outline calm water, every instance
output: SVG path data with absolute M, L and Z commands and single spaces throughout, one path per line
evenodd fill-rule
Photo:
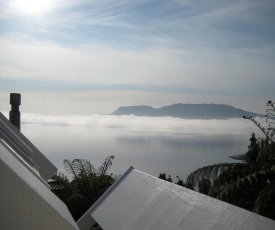
M 161 173 L 170 174 L 176 183 L 176 175 L 185 180 L 188 174 L 201 167 L 216 163 L 231 162 L 237 162 L 229 158 L 230 155 L 246 153 L 250 135 L 254 127 L 251 128 L 251 132 L 245 129 L 240 133 L 240 127 L 236 125 L 236 130 L 219 132 L 220 128 L 216 126 L 215 131 L 208 135 L 204 132 L 200 133 L 198 129 L 194 130 L 176 132 L 175 133 L 156 130 L 152 133 L 146 125 L 146 132 L 141 129 L 121 129 L 121 127 L 107 126 L 94 127 L 82 125 L 73 126 L 69 125 L 56 125 L 22 124 L 22 131 L 41 151 L 45 155 L 58 167 L 59 171 L 64 172 L 63 159 L 72 160 L 78 158 L 90 160 L 93 165 L 97 168 L 108 155 L 116 155 L 110 172 L 120 175 L 126 171 L 130 165 L 137 169 L 148 173 L 157 177 Z

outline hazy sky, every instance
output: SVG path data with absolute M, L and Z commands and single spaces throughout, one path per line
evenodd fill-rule
M 193 0 L 66 0 L 0 0 L 0 99 L 1 111 L 9 111 L 9 92 L 18 92 L 22 94 L 22 102 L 21 111 L 53 115 L 76 114 L 86 115 L 95 113 L 99 114 L 112 112 L 120 105 L 149 105 L 157 107 L 174 103 L 224 103 L 255 112 L 265 113 L 265 102 L 274 99 L 275 71 L 275 0 L 207 0 L 203 1 Z

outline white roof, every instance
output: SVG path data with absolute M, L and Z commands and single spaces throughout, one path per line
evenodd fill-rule
M 1 206 L 0 221 L 0 229 L 9 229 L 48 230 L 54 229 L 71 230 L 77 230 L 78 228 L 76 224 L 64 203 L 51 192 L 46 182 L 38 175 L 16 158 L 9 147 L 0 138 L 0 182 L 1 186 L 0 193 L 0 202 Z
M 49 230 L 77 230 L 79 229 L 68 210 L 67 206 L 53 193 L 52 193 L 46 180 L 56 172 L 55 166 L 19 131 L 0 113 L 0 183 L 1 187 L 0 192 L 0 202 L 1 206 L 0 221 L 0 229 L 8 229 Z
M 34 146 L 17 128 L 13 126 L 7 118 L 1 113 L 0 114 L 0 137 L 21 157 L 25 160 L 28 164 L 37 169 L 41 177 L 46 181 L 55 173 L 57 172 L 57 168 Z
M 145 230 L 150 229 L 165 230 L 169 229 L 178 230 L 191 230 L 195 229 L 202 230 L 230 230 L 234 229 L 251 230 L 256 230 L 260 229 L 271 230 L 275 230 L 275 223 L 274 221 L 237 207 L 210 197 L 157 178 L 134 169 L 131 166 L 111 187 L 89 210 L 77 223 L 81 230 L 89 229 L 95 221 L 105 230 L 122 230 L 126 229 L 137 230 Z

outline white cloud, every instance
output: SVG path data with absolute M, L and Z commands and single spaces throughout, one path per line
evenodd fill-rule
M 137 133 L 157 133 L 181 135 L 208 135 L 206 136 L 215 135 L 248 135 L 254 131 L 260 135 L 261 135 L 256 126 L 247 120 L 241 119 L 215 120 L 194 120 L 166 117 L 138 117 L 133 115 L 127 116 L 98 115 L 82 116 L 48 116 L 36 114 L 23 113 L 21 120 L 24 126 L 28 126 L 36 124 L 49 126 L 62 127 L 62 126 L 79 127 L 90 129 L 96 132 L 102 131 L 115 132 L 123 132 L 127 131 Z M 265 119 L 256 119 L 265 125 Z
M 226 103 L 241 108 L 262 113 L 265 101 L 272 99 L 275 67 L 273 63 L 275 47 L 265 41 L 266 34 L 259 33 L 256 37 L 253 28 L 263 28 L 272 35 L 272 28 L 268 29 L 268 19 L 273 18 L 264 12 L 272 7 L 272 1 L 235 1 L 230 3 L 217 1 L 202 3 L 186 1 L 172 1 L 159 6 L 150 12 L 135 6 L 146 3 L 153 7 L 155 3 L 146 0 L 135 3 L 128 1 L 90 1 L 62 0 L 56 2 L 56 8 L 79 6 L 63 14 L 51 20 L 40 20 L 41 25 L 32 27 L 36 22 L 31 21 L 27 31 L 19 26 L 6 31 L 0 38 L 1 55 L 0 60 L 0 75 L 2 79 L 29 79 L 42 79 L 57 80 L 74 83 L 74 82 L 93 85 L 118 85 L 145 86 L 169 88 L 170 92 L 158 91 L 119 91 L 109 90 L 93 92 L 82 92 L 78 89 L 73 92 L 59 93 L 53 92 L 27 93 L 23 96 L 29 100 L 24 105 L 28 112 L 35 112 L 49 114 L 66 114 L 110 113 L 119 106 L 146 104 L 158 107 L 179 102 L 186 103 Z M 250 44 L 250 40 L 242 40 L 242 45 L 238 47 L 227 45 L 236 43 L 243 34 L 234 30 L 237 20 L 257 27 L 248 27 L 248 38 L 259 38 L 259 45 Z M 98 33 L 100 42 L 93 40 L 95 29 L 106 26 L 113 29 L 105 34 Z M 88 12 L 82 6 L 86 4 L 94 10 Z M 229 22 L 232 27 L 226 29 L 222 26 Z M 36 37 L 36 30 L 44 30 Z M 182 92 L 173 92 L 174 88 Z M 2 108 L 6 110 L 6 101 Z M 43 81 L 47 92 L 47 84 Z M 16 89 L 21 88 L 19 83 Z M 128 46 L 127 42 L 133 45 Z
M 0 67 L 0 75 L 6 78 L 19 78 L 50 79 L 70 81 L 86 82 L 92 84 L 124 84 L 154 86 L 181 86 L 199 89 L 213 88 L 244 87 L 248 84 L 257 85 L 259 81 L 268 80 L 272 80 L 271 75 L 275 70 L 274 65 L 258 63 L 259 55 L 264 59 L 271 52 L 266 50 L 260 50 L 250 51 L 251 56 L 258 56 L 255 61 L 252 58 L 246 59 L 246 53 L 239 53 L 229 52 L 225 55 L 218 52 L 211 52 L 211 50 L 197 50 L 194 54 L 190 51 L 169 49 L 129 50 L 120 50 L 95 46 L 86 45 L 71 47 L 61 46 L 50 42 L 30 41 L 3 39 L 0 39 L 0 46 L 4 55 L 0 57 L 1 63 L 6 63 Z
M 36 114 L 22 114 L 22 123 L 21 130 L 40 150 L 56 164 L 59 169 L 64 169 L 62 163 L 63 159 L 74 159 L 78 158 L 91 160 L 92 164 L 98 166 L 102 162 L 104 158 L 110 155 L 115 155 L 116 159 L 112 168 L 112 172 L 118 175 L 122 173 L 131 165 L 150 174 L 157 176 L 162 172 L 170 173 L 174 176 L 179 175 L 184 178 L 190 173 L 196 169 L 211 164 L 226 162 L 233 162 L 227 157 L 231 155 L 246 153 L 249 142 L 250 133 L 255 132 L 257 136 L 263 137 L 254 124 L 247 120 L 241 119 L 219 120 L 188 120 L 165 117 L 163 118 L 158 118 L 127 116 L 112 116 L 102 115 L 80 116 L 44 116 Z

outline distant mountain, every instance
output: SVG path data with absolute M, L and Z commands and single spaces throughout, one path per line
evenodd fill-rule
M 263 115 L 243 110 L 228 105 L 222 104 L 184 104 L 178 103 L 180 104 L 174 104 L 169 106 L 165 106 L 160 108 L 155 108 L 148 106 L 134 106 L 120 107 L 110 115 L 130 115 L 132 114 L 136 116 L 164 117 L 165 116 L 188 119 L 223 119 L 236 118 L 240 118 L 245 115 L 246 116 L 250 116 L 254 117 L 258 116 L 263 117 Z

